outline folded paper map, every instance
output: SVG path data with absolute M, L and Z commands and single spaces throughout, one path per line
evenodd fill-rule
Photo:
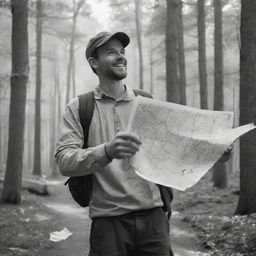
M 143 178 L 152 182 L 175 188 L 183 191 L 197 183 L 213 166 L 217 162 L 232 143 L 238 138 L 256 127 L 252 124 L 241 126 L 237 128 L 233 128 L 233 112 L 203 110 L 181 105 L 138 96 L 135 101 L 128 125 L 128 131 L 137 134 L 142 142 L 140 149 L 131 160 L 130 164 L 137 174 Z

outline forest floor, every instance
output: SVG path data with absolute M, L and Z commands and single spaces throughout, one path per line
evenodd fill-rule
M 210 172 L 197 184 L 192 188 L 182 192 L 175 191 L 175 198 L 173 202 L 173 214 L 170 221 L 170 240 L 176 256 L 204 256 L 211 255 L 222 256 L 256 255 L 256 214 L 248 216 L 233 216 L 238 200 L 238 176 L 231 176 L 228 189 L 217 190 L 212 187 Z M 0 203 L 0 256 L 19 256 L 23 255 L 30 256 L 52 256 L 69 255 L 74 256 L 87 255 L 89 248 L 88 242 L 90 225 L 90 220 L 87 215 L 87 210 L 75 205 L 72 201 L 67 188 L 63 186 L 63 180 L 58 181 L 49 181 L 50 195 L 44 197 L 33 194 L 26 191 L 22 191 L 22 201 L 20 205 L 12 205 Z M 72 235 L 64 241 L 56 242 L 50 241 L 50 233 L 54 231 L 60 231 L 66 228 L 71 231 Z
M 234 215 L 238 203 L 239 195 L 239 173 L 229 176 L 229 184 L 228 188 L 219 190 L 213 188 L 211 179 L 212 175 L 210 172 L 194 186 L 184 192 L 180 192 L 176 191 L 175 195 L 175 199 L 173 203 L 174 212 L 173 217 L 177 214 L 179 218 L 181 218 L 183 222 L 187 222 L 193 228 L 201 242 L 204 249 L 208 250 L 208 255 L 225 256 L 237 256 L 241 255 L 246 256 L 256 256 L 256 213 L 249 216 L 240 216 Z

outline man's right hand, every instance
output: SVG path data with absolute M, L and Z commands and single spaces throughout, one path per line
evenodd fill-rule
M 119 132 L 114 138 L 111 142 L 106 143 L 106 144 L 105 148 L 107 157 L 111 159 L 119 159 L 130 158 L 138 151 L 140 146 L 142 143 L 138 137 L 134 134 L 126 132 Z

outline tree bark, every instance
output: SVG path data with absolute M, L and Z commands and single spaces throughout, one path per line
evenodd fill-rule
M 223 110 L 224 103 L 223 92 L 223 48 L 222 41 L 223 43 L 222 34 L 222 7 L 221 0 L 214 0 L 214 22 L 215 26 L 214 31 L 214 109 L 217 110 Z
M 143 69 L 143 58 L 142 41 L 142 37 L 141 32 L 142 34 L 141 21 L 141 0 L 135 0 L 135 12 L 136 30 L 136 35 L 138 48 L 139 64 L 139 88 L 142 89 L 143 89 L 144 85 L 143 76 L 144 67 Z
M 198 0 L 197 3 L 197 19 L 198 39 L 198 51 L 199 69 L 199 73 L 200 93 L 200 105 L 201 109 L 208 109 L 208 98 L 207 77 L 206 56 L 206 39 L 205 32 L 206 34 L 205 27 L 205 0 Z
M 57 93 L 58 97 L 57 96 L 58 100 L 57 102 L 58 106 L 57 115 L 58 116 L 57 125 L 58 130 L 59 130 L 61 125 L 62 119 L 62 96 L 61 91 L 62 91 L 60 87 L 60 83 L 58 83 Z M 59 68 L 58 70 L 58 75 L 59 73 Z
M 36 85 L 35 106 L 35 129 L 34 150 L 34 157 L 33 174 L 38 176 L 42 176 L 41 167 L 41 76 L 42 48 L 42 21 L 43 23 L 42 16 L 42 0 L 37 0 L 36 5 Z
M 72 24 L 72 28 L 70 41 L 69 50 L 69 57 L 67 73 L 67 82 L 66 101 L 66 105 L 69 102 L 71 93 L 71 80 L 74 82 L 74 77 L 73 80 L 71 79 L 72 77 L 72 69 L 74 69 L 74 49 L 75 41 L 76 27 L 77 17 L 79 13 L 81 7 L 82 7 L 84 0 L 80 0 L 76 7 L 76 5 L 75 0 L 73 0 L 73 9 Z M 75 73 L 75 72 L 73 73 L 74 75 Z
M 66 99 L 66 103 L 67 105 L 70 100 L 71 89 L 71 85 L 72 69 L 74 55 L 74 51 L 75 29 L 75 19 L 73 15 L 73 23 L 72 28 L 71 39 L 69 49 L 69 59 L 68 63 L 67 78 L 67 86 Z
M 56 103 L 58 100 L 57 89 L 58 91 L 59 85 L 59 81 L 57 71 L 57 69 L 53 67 L 53 82 L 54 80 L 53 87 L 53 94 L 51 100 L 52 101 L 51 108 L 52 106 L 51 113 L 51 125 L 50 144 L 50 157 L 49 155 L 50 162 L 49 164 L 51 172 L 51 176 L 54 177 L 54 178 L 59 176 L 59 174 L 57 168 L 56 161 L 54 155 L 56 140 Z
M 178 43 L 177 32 L 177 22 L 178 4 L 179 4 L 178 0 L 166 0 L 167 4 L 166 25 L 166 42 L 165 40 L 166 46 L 166 85 L 167 97 L 167 101 L 176 103 L 180 103 L 180 96 L 178 84 L 178 74 L 177 47 Z
M 150 93 L 153 94 L 154 92 L 154 67 L 153 68 L 154 64 L 154 60 L 153 55 L 154 57 L 153 52 L 154 52 L 153 49 L 153 38 L 151 38 L 150 41 L 150 46 L 149 55 L 150 61 L 149 59 L 150 63 L 149 62 L 150 66 Z
M 3 126 L 1 121 L 0 124 L 0 171 L 3 165 L 3 150 L 4 152 L 3 147 L 3 136 L 2 138 L 3 132 L 2 133 L 3 129 Z M 2 104 L 1 93 L 0 95 L 0 120 L 3 120 L 3 116 L 2 109 L 3 108 Z
M 30 135 L 34 133 L 34 128 L 36 127 L 30 127 L 30 124 L 33 123 L 33 117 L 31 112 L 28 112 L 27 119 L 27 132 L 26 130 L 27 136 L 27 161 L 28 171 L 29 169 L 32 173 L 33 163 L 33 157 L 34 137 Z
M 255 114 L 256 110 L 256 56 L 256 43 L 255 45 L 256 37 L 256 6 L 254 1 L 241 0 L 241 39 L 240 62 L 240 125 L 246 124 L 252 122 L 256 123 L 256 118 Z M 256 161 L 255 157 L 256 153 L 256 131 L 253 131 L 240 138 L 240 196 L 236 212 L 236 214 L 250 214 L 256 212 Z
M 234 84 L 233 87 L 233 102 L 234 120 L 234 126 L 237 127 L 239 126 L 239 117 L 240 113 L 239 102 L 239 95 L 240 93 L 239 88 L 239 84 Z M 240 171 L 240 142 L 238 139 L 234 144 L 233 154 L 232 161 L 233 159 L 232 166 L 232 172 L 236 171 Z
M 182 11 L 182 7 L 183 5 L 181 0 L 180 0 L 178 8 L 178 54 L 179 74 L 179 79 L 180 99 L 180 104 L 186 105 L 186 77 L 185 62 L 185 58 L 184 39 L 183 18 Z
M 73 99 L 76 95 L 76 67 L 75 56 L 75 52 L 73 58 L 72 73 L 72 85 Z
M 24 137 L 25 116 L 26 96 L 26 88 L 28 80 L 28 72 L 29 68 L 28 59 L 28 34 L 27 30 L 28 16 L 28 0 L 11 0 L 12 22 L 12 62 L 11 87 L 10 112 L 9 115 L 9 132 L 8 151 L 6 168 L 3 191 L 2 192 L 2 199 L 4 202 L 17 204 L 20 203 L 21 197 L 22 167 L 23 163 Z
M 222 5 L 221 0 L 214 0 L 214 22 L 215 26 L 214 31 L 214 110 L 223 110 L 223 105 L 224 100 L 223 95 L 223 47 L 222 40 L 223 42 L 222 35 Z M 227 175 L 225 165 L 224 163 L 217 163 L 214 168 L 213 175 L 213 186 L 219 188 L 223 188 L 227 187 Z

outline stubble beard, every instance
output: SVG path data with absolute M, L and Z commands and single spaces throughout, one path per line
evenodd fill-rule
M 118 74 L 120 73 L 113 72 L 112 74 L 112 78 L 116 80 L 124 80 L 122 79 L 126 78 L 127 74 L 127 72 L 126 72 L 122 74 Z
M 127 72 L 126 68 L 125 71 L 121 72 L 117 72 L 111 68 L 112 69 L 109 69 L 107 73 L 108 77 L 109 77 L 115 80 L 122 80 L 127 77 Z

